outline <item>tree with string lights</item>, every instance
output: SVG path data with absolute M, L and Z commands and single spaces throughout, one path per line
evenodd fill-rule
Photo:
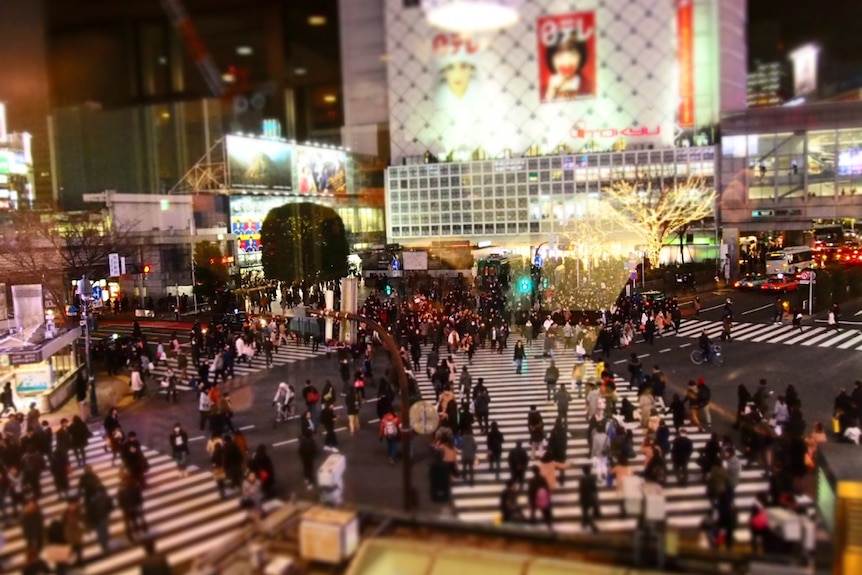
M 680 233 L 692 224 L 713 214 L 716 194 L 702 177 L 691 176 L 682 181 L 658 177 L 638 178 L 634 180 L 616 180 L 603 190 L 607 201 L 604 216 L 639 237 L 650 264 L 654 267 L 658 266 L 661 249 L 668 237 Z

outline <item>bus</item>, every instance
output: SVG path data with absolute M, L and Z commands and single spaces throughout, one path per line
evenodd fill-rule
M 816 267 L 816 262 L 814 258 L 814 250 L 810 247 L 802 246 L 784 248 L 768 252 L 766 256 L 766 274 L 771 275 L 786 274 L 784 273 L 794 274 L 802 270 Z

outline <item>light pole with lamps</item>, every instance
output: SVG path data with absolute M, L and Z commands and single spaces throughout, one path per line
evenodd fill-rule
M 95 378 L 92 372 L 91 347 L 89 320 L 89 307 L 92 296 L 92 286 L 86 275 L 83 275 L 78 283 L 78 293 L 81 304 L 80 319 L 81 317 L 81 325 L 84 329 L 85 343 L 85 365 L 87 376 L 91 417 L 98 417 L 98 403 L 95 385 Z

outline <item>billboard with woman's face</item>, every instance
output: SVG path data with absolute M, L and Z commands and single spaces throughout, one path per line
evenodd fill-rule
M 467 37 L 430 27 L 421 8 L 406 8 L 402 0 L 384 0 L 386 8 L 388 101 L 390 108 L 391 155 L 394 162 L 408 156 L 422 157 L 427 151 L 443 160 L 520 155 L 537 146 L 545 154 L 562 146 L 575 151 L 611 149 L 621 138 L 628 144 L 673 145 L 679 98 L 679 67 L 677 57 L 677 0 L 533 0 L 521 4 L 518 23 L 507 29 Z
M 561 101 L 596 97 L 596 64 L 597 60 L 594 21 L 594 12 L 580 12 L 562 15 L 554 15 L 541 18 L 537 21 L 538 44 L 539 87 L 541 102 Z

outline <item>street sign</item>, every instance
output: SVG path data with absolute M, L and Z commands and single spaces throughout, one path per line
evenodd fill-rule
M 93 285 L 92 290 L 92 295 L 94 300 L 102 301 L 102 290 L 101 286 L 95 285 Z
M 115 253 L 111 253 L 108 255 L 109 267 L 109 276 L 114 277 L 119 277 L 121 274 L 120 263 L 120 259 L 119 254 Z

